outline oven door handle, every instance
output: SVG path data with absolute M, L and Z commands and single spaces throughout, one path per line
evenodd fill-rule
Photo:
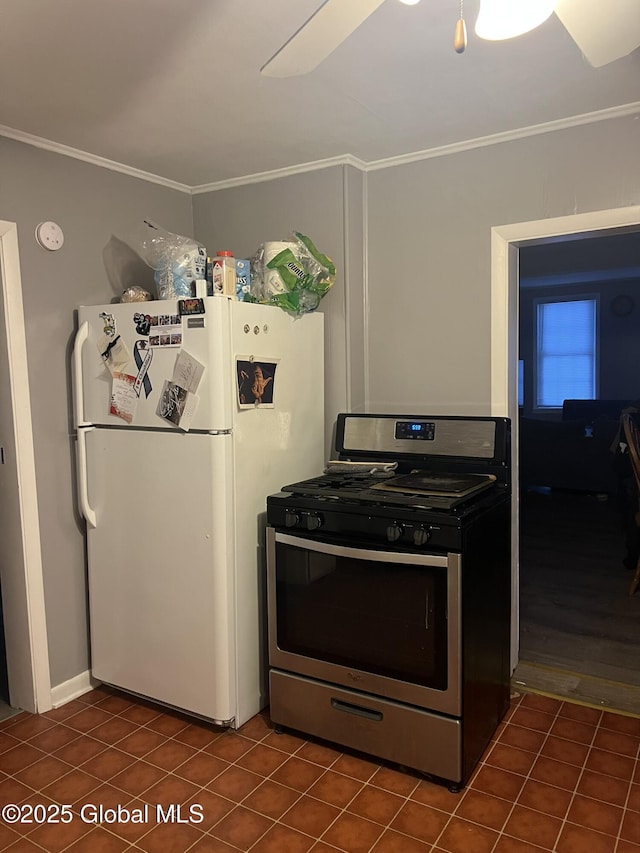
M 275 531 L 275 541 L 280 543 L 334 556 L 368 560 L 379 562 L 412 564 L 433 567 L 441 567 L 446 568 L 448 564 L 448 557 L 434 554 L 414 554 L 402 552 L 390 552 L 336 545 L 320 541 L 295 536 Z

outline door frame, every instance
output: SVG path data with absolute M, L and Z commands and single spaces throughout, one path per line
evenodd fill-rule
M 491 415 L 511 418 L 512 434 L 512 565 L 511 670 L 515 669 L 519 659 L 519 557 L 518 386 L 517 382 L 519 323 L 519 247 L 526 245 L 534 245 L 548 242 L 588 238 L 596 234 L 603 236 L 622 230 L 635 231 L 640 229 L 640 204 L 626 207 L 492 227 L 491 232 Z
M 10 400 L 13 426 L 12 442 L 15 446 L 15 464 L 17 471 L 17 488 L 6 498 L 17 502 L 21 526 L 22 553 L 9 555 L 3 571 L 0 564 L 10 702 L 12 706 L 34 713 L 41 713 L 52 708 L 39 519 L 25 329 L 17 229 L 16 223 L 0 220 L 0 285 L 4 308 L 5 328 L 0 331 L 3 338 L 0 348 L 6 347 L 10 388 L 4 390 L 3 400 Z

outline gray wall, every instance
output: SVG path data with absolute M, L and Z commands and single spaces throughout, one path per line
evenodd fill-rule
M 350 407 L 364 407 L 364 388 L 362 378 L 362 360 L 364 329 L 363 270 L 363 174 L 349 166 L 337 166 L 312 172 L 194 196 L 194 234 L 210 253 L 225 249 L 232 250 L 236 257 L 251 258 L 265 241 L 290 239 L 294 230 L 310 237 L 320 251 L 328 255 L 336 263 L 337 273 L 335 285 L 324 297 L 319 310 L 325 314 L 325 456 L 330 452 L 332 431 L 336 413 Z M 350 354 L 354 349 L 356 353 L 352 369 Z
M 106 273 L 103 252 L 108 244 L 117 250 L 119 245 L 112 237 L 128 240 L 144 217 L 152 218 L 171 230 L 189 234 L 192 228 L 191 195 L 179 192 L 0 137 L 0 219 L 16 222 L 18 229 L 32 410 L 51 681 L 53 687 L 89 669 L 83 525 L 77 516 L 73 456 L 69 361 L 74 325 L 74 310 L 78 304 L 99 304 L 112 301 L 116 293 Z M 39 222 L 53 219 L 64 229 L 65 241 L 62 249 L 54 253 L 45 251 L 35 243 L 34 232 Z M 150 272 L 145 266 L 139 267 L 139 279 L 148 281 Z M 137 278 L 135 270 L 124 259 L 126 274 Z
M 637 204 L 640 200 L 640 123 L 629 117 L 363 174 L 347 165 L 194 197 L 5 139 L 0 139 L 0 218 L 18 222 L 28 346 L 52 684 L 56 685 L 86 670 L 88 664 L 84 543 L 75 508 L 68 364 L 75 305 L 110 301 L 118 291 L 105 272 L 103 252 L 112 235 L 126 241 L 143 217 L 150 217 L 172 231 L 197 236 L 211 251 L 226 248 L 248 258 L 264 240 L 286 238 L 294 228 L 308 234 L 339 268 L 337 282 L 320 305 L 326 319 L 326 411 L 327 445 L 336 412 L 344 409 L 488 414 L 490 405 L 490 230 L 492 226 Z M 65 247 L 54 255 L 39 248 L 32 237 L 36 224 L 49 218 L 65 229 Z
M 486 415 L 490 413 L 491 227 L 632 205 L 640 201 L 640 123 L 633 117 L 584 126 L 369 173 L 368 178 L 368 272 L 369 318 L 368 406 L 371 411 L 406 410 Z

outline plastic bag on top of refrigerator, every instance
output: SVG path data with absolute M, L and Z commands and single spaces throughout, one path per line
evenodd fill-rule
M 145 263 L 153 269 L 158 299 L 172 299 L 187 298 L 191 296 L 191 286 L 193 281 L 206 278 L 206 248 L 192 238 L 175 234 L 148 220 L 144 220 L 142 233 L 139 246 L 139 252 Z
M 250 294 L 245 297 L 245 301 L 253 301 L 277 306 L 294 315 L 298 316 L 315 310 L 324 296 L 334 284 L 336 271 L 333 261 L 317 249 L 310 238 L 298 232 L 294 232 L 294 240 L 262 243 L 256 255 L 251 259 L 251 285 Z

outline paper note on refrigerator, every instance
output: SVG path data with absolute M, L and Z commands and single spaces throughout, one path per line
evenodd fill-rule
M 117 372 L 113 374 L 110 404 L 110 414 L 120 418 L 130 424 L 133 420 L 138 398 L 134 387 L 135 381 L 135 377 L 127 374 Z
M 253 408 L 257 407 L 274 408 L 274 400 L 278 360 L 262 361 L 256 361 L 251 357 L 236 358 L 236 372 L 238 395 L 238 404 L 240 408 Z
M 184 350 L 181 350 L 176 359 L 173 373 L 172 382 L 189 392 L 196 394 L 206 367 Z
M 156 412 L 161 417 L 183 430 L 188 431 L 199 400 L 198 396 L 186 390 L 173 382 L 165 381 Z
M 117 373 L 128 374 L 134 372 L 133 365 L 133 359 L 129 350 L 120 336 L 112 337 L 105 335 L 101 335 L 97 342 L 97 346 L 101 357 L 113 376 Z
M 149 345 L 154 348 L 161 347 L 178 347 L 182 345 L 182 317 L 178 314 L 163 314 L 150 316 Z

